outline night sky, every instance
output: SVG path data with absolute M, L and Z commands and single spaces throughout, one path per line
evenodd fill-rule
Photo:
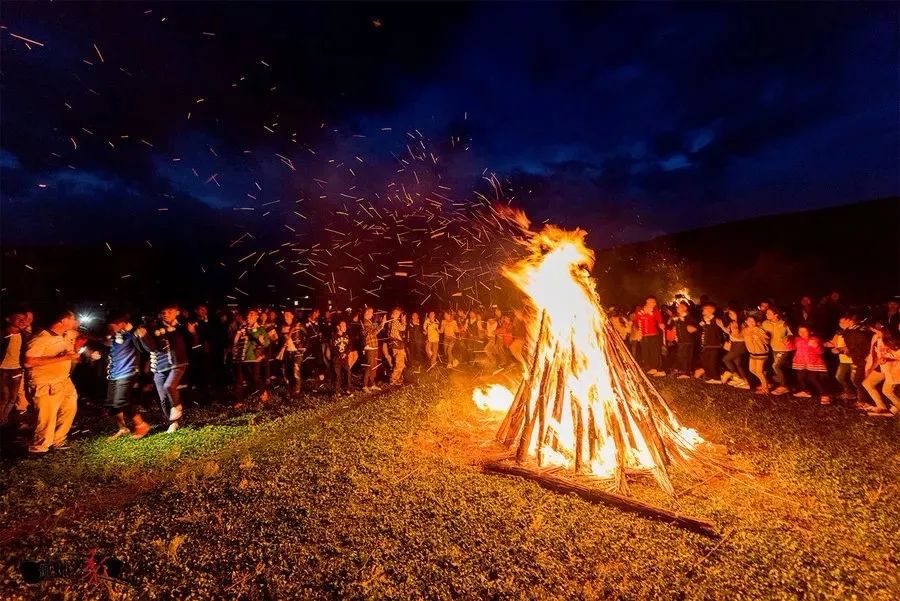
M 898 5 L 889 3 L 841 4 L 537 4 L 433 5 L 204 3 L 38 4 L 4 2 L 2 20 L 2 233 L 5 246 L 40 244 L 223 244 L 243 229 L 276 243 L 285 233 L 277 202 L 307 195 L 311 202 L 338 202 L 336 194 L 313 200 L 312 179 L 374 192 L 384 188 L 411 139 L 428 139 L 444 184 L 462 201 L 493 172 L 504 182 L 504 194 L 536 219 L 588 227 L 595 245 L 607 246 L 750 216 L 847 203 L 898 194 L 898 47 Z M 335 165 L 356 165 L 353 175 L 328 173 Z

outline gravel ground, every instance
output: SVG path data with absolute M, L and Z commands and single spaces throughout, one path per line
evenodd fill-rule
M 762 398 L 727 388 L 665 379 L 659 385 L 685 423 L 698 429 L 707 439 L 729 446 L 733 463 L 755 476 L 751 482 L 717 474 L 695 482 L 680 474 L 675 480 L 679 496 L 670 500 L 648 483 L 634 486 L 636 497 L 715 521 L 723 535 L 718 541 L 635 515 L 547 491 L 522 479 L 484 474 L 472 462 L 491 450 L 489 439 L 498 418 L 479 413 L 467 398 L 472 384 L 459 377 L 439 376 L 401 389 L 325 402 L 319 398 L 249 413 L 196 412 L 195 424 L 169 436 L 157 434 L 140 441 L 109 441 L 95 434 L 76 441 L 70 451 L 49 459 L 1 464 L 0 541 L 7 559 L 0 577 L 2 599 L 95 598 L 295 598 L 826 599 L 894 599 L 900 597 L 900 515 L 900 430 L 895 420 L 868 418 L 838 406 L 820 407 L 807 400 Z M 26 587 L 18 577 L 18 561 L 51 557 L 85 557 L 92 548 L 113 554 L 127 562 L 122 585 L 67 578 Z

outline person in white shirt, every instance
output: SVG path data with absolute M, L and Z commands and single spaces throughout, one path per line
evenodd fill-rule
M 6 424 L 13 409 L 19 399 L 25 396 L 19 394 L 23 384 L 23 372 L 21 362 L 23 347 L 23 340 L 22 329 L 24 328 L 26 316 L 24 311 L 17 311 L 6 317 L 7 324 L 0 342 L 0 425 Z M 20 413 L 27 409 L 27 405 L 16 407 Z
M 43 455 L 52 448 L 58 450 L 66 448 L 66 440 L 77 412 L 77 393 L 70 376 L 72 364 L 79 356 L 74 347 L 78 323 L 72 310 L 65 310 L 58 313 L 49 327 L 41 331 L 28 342 L 25 358 L 25 367 L 29 369 L 29 385 L 33 392 L 34 404 L 37 414 L 37 424 L 28 452 Z

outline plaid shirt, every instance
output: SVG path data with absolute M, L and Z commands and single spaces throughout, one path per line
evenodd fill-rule
M 398 319 L 390 322 L 389 331 L 389 338 L 397 340 L 403 340 L 403 333 L 406 329 L 406 324 L 400 321 L 399 317 Z
M 371 320 L 363 320 L 362 325 L 363 332 L 365 343 L 364 342 L 365 349 L 378 349 L 378 333 L 382 329 Z

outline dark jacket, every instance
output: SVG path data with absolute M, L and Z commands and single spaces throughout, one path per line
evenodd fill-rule
M 696 332 L 688 332 L 688 326 L 698 327 L 697 321 L 689 314 L 683 317 L 676 315 L 669 319 L 668 326 L 674 329 L 678 344 L 694 344 L 696 341 Z
M 132 329 L 121 331 L 110 336 L 110 342 L 107 371 L 107 379 L 113 381 L 127 378 L 137 374 L 140 369 L 140 345 Z
M 169 326 L 162 323 L 149 327 L 146 336 L 136 338 L 143 351 L 150 352 L 150 365 L 152 373 L 163 373 L 177 367 L 186 366 L 188 362 L 188 348 L 196 342 L 196 336 L 192 335 L 180 324 Z
M 718 324 L 715 317 L 709 323 L 701 319 L 698 325 L 700 330 L 701 348 L 722 348 L 725 338 L 725 333 Z
M 421 323 L 417 325 L 413 325 L 411 321 L 406 329 L 407 344 L 412 347 L 424 347 L 425 343 L 425 334 Z
M 842 331 L 845 345 L 847 349 L 847 354 L 855 365 L 860 366 L 864 365 L 870 349 L 871 339 L 873 335 L 871 331 L 858 325 L 855 325 Z
M 289 326 L 283 325 L 279 328 L 280 342 L 281 348 L 287 344 L 289 338 L 292 342 L 295 349 L 300 352 L 306 351 L 307 345 L 307 337 L 306 326 L 296 321 Z

